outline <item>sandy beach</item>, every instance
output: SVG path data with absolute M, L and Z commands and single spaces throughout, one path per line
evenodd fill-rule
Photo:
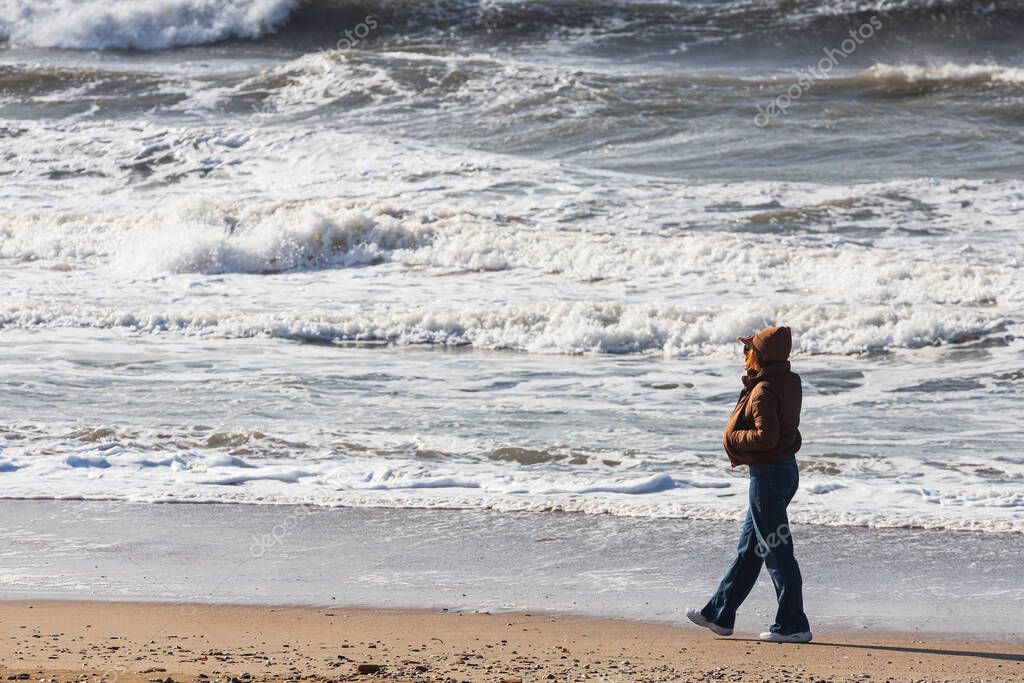
M 1024 647 L 1020 642 L 859 634 L 819 633 L 814 644 L 792 646 L 760 643 L 752 632 L 722 639 L 694 628 L 640 622 L 527 613 L 481 613 L 57 601 L 11 601 L 0 604 L 0 668 L 7 680 L 81 681 L 206 681 L 363 680 L 508 682 L 597 680 L 608 681 L 1020 681 L 1024 675 Z

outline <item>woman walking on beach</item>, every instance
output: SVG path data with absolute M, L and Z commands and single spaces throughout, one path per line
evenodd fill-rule
M 710 601 L 701 609 L 687 610 L 687 617 L 696 624 L 724 636 L 732 635 L 737 610 L 752 589 L 763 564 L 767 565 L 777 594 L 778 608 L 775 623 L 759 637 L 765 641 L 802 643 L 809 642 L 812 636 L 802 601 L 802 577 L 794 555 L 786 508 L 798 489 L 799 475 L 794 455 L 802 444 L 798 428 L 802 397 L 801 378 L 790 370 L 791 332 L 789 327 L 769 327 L 753 336 L 740 338 L 744 345 L 746 375 L 743 379 L 744 387 L 724 433 L 723 444 L 733 467 L 749 465 L 749 507 L 741 532 L 736 556 Z

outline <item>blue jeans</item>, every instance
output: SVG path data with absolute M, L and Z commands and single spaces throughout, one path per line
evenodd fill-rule
M 749 593 L 756 581 L 763 563 L 767 566 L 775 588 L 778 604 L 776 619 L 770 630 L 777 633 L 789 634 L 811 630 L 803 609 L 802 594 L 802 577 L 794 555 L 786 508 L 798 489 L 799 475 L 795 459 L 767 465 L 750 465 L 749 496 L 749 507 L 742 529 L 735 559 L 727 571 L 713 597 L 701 611 L 703 617 L 723 627 L 733 628 L 737 610 Z

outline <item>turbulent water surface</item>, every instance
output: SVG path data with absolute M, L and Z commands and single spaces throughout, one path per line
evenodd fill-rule
M 368 0 L 53 0 L 0 0 L 0 387 L 0 478 L 5 496 L 566 510 L 660 517 L 735 518 L 745 504 L 743 472 L 729 470 L 720 447 L 720 432 L 740 386 L 737 336 L 774 322 L 792 326 L 806 391 L 802 486 L 792 514 L 801 522 L 1024 532 L 1024 388 L 1024 280 L 1020 231 L 1024 209 L 1024 6 L 1014 0 L 722 0 Z

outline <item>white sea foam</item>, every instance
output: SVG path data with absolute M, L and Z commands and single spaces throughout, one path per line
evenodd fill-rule
M 214 42 L 233 37 L 254 38 L 267 34 L 280 26 L 298 4 L 299 0 L 147 0 L 143 2 L 113 2 L 109 0 L 50 0 L 44 3 L 33 0 L 4 0 L 0 5 L 0 30 L 13 42 L 30 46 L 81 49 L 131 48 L 149 50 Z
M 255 204 L 220 204 L 198 201 L 136 214 L 33 213 L 0 215 L 0 256 L 20 260 L 52 259 L 69 265 L 98 256 L 106 262 L 99 267 L 145 276 L 173 273 L 275 273 L 311 268 L 362 266 L 384 262 L 465 271 L 526 269 L 540 273 L 559 273 L 581 281 L 685 279 L 688 283 L 736 280 L 739 287 L 752 286 L 766 278 L 779 285 L 832 300 L 862 303 L 991 305 L 1024 302 L 1024 286 L 1013 264 L 984 263 L 967 252 L 920 256 L 903 250 L 865 246 L 849 240 L 717 233 L 697 234 L 583 234 L 573 231 L 527 229 L 495 222 L 494 218 L 471 211 L 435 210 L 418 212 L 340 201 L 286 201 Z
M 310 460 L 248 461 L 216 454 L 187 453 L 157 462 L 129 449 L 108 442 L 75 456 L 28 455 L 13 447 L 5 454 L 16 467 L 2 474 L 6 496 L 163 502 L 173 501 L 344 506 L 470 508 L 504 511 L 562 511 L 642 517 L 736 520 L 747 489 L 745 479 L 725 476 L 718 470 L 678 468 L 659 472 L 601 469 L 576 472 L 461 461 L 427 463 L 398 458 L 333 458 Z M 1012 512 L 1024 509 L 1024 496 L 1014 487 L 934 481 L 927 489 L 894 481 L 847 481 L 838 486 L 835 477 L 804 473 L 800 496 L 790 510 L 795 523 L 922 528 L 1023 533 L 1024 519 Z
M 214 338 L 272 337 L 311 341 L 379 342 L 403 345 L 430 344 L 547 353 L 623 353 L 662 352 L 671 356 L 715 355 L 732 352 L 736 337 L 771 321 L 792 326 L 798 339 L 798 352 L 844 354 L 918 347 L 996 333 L 1006 328 L 1007 320 L 967 310 L 932 306 L 894 307 L 782 306 L 778 307 L 744 306 L 690 309 L 668 305 L 581 302 L 577 301 L 463 310 L 439 307 L 416 309 L 387 308 L 346 312 L 312 309 L 306 315 L 192 310 L 131 310 L 62 305 L 0 307 L 0 330 L 73 327 L 126 330 L 134 334 L 173 333 Z
M 840 236 L 625 230 L 606 226 L 592 231 L 563 229 L 561 217 L 579 210 L 573 204 L 534 207 L 534 221 L 528 207 L 517 207 L 518 221 L 486 205 L 410 208 L 401 200 L 391 203 L 323 199 L 220 202 L 201 200 L 173 201 L 152 210 L 10 212 L 0 216 L 0 256 L 17 262 L 36 261 L 40 267 L 16 272 L 12 295 L 0 309 L 0 328 L 85 327 L 127 329 L 135 333 L 169 332 L 218 337 L 272 336 L 295 339 L 447 344 L 548 353 L 663 351 L 671 355 L 717 354 L 742 333 L 771 321 L 784 321 L 797 331 L 802 352 L 849 353 L 932 344 L 999 332 L 1020 322 L 1024 291 L 1017 254 L 1000 241 L 944 252 L 904 239 L 866 244 Z M 794 199 L 842 206 L 833 189 L 810 187 L 793 188 Z M 698 208 L 730 189 L 717 187 L 695 201 Z M 207 277 L 226 274 L 249 276 L 244 285 Z M 741 212 L 739 220 L 752 220 L 762 209 Z M 226 309 L 216 303 L 229 295 L 233 305 Z M 382 306 L 369 303 L 388 291 Z M 264 278 L 266 274 L 288 275 L 288 280 Z

